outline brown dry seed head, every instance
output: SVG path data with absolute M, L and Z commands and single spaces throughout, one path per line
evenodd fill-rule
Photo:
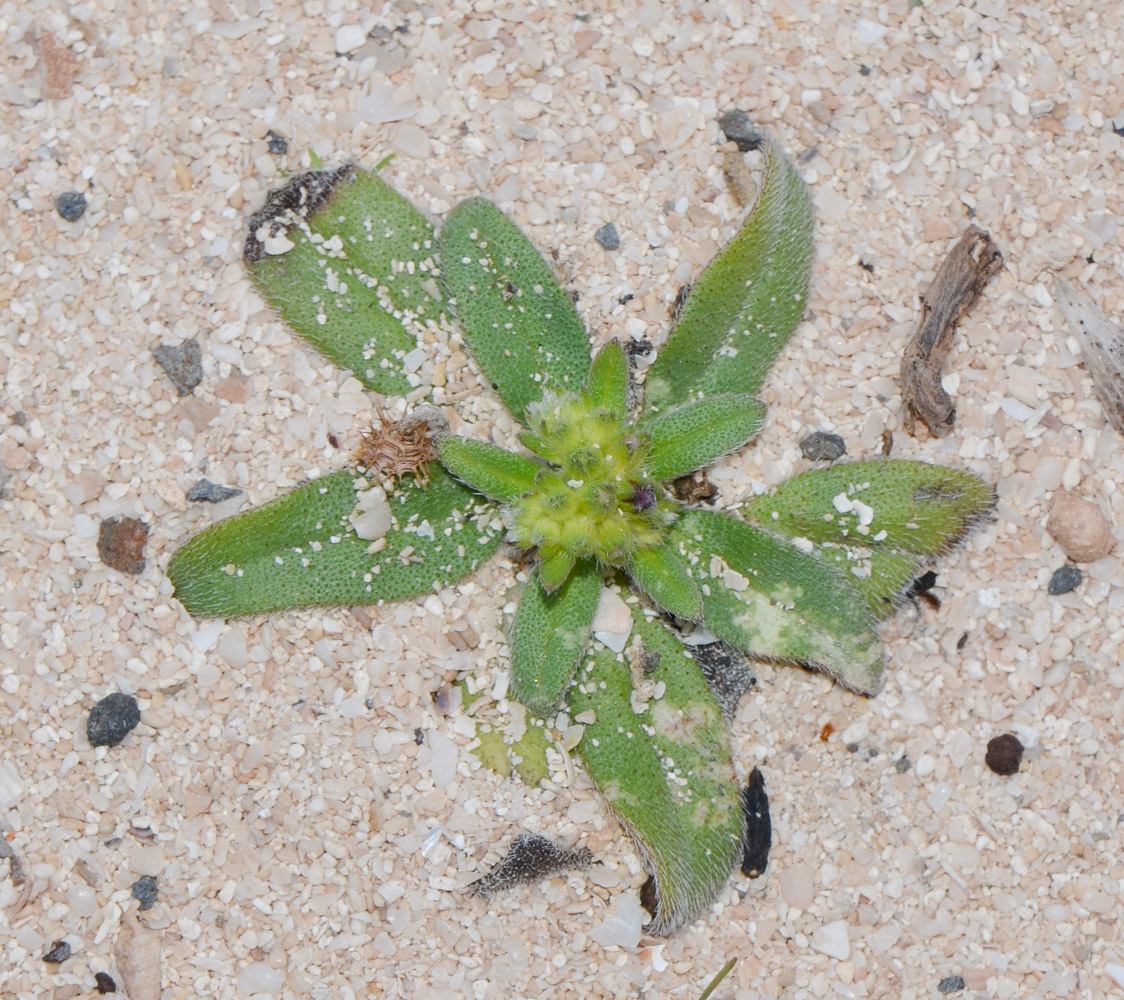
M 413 474 L 419 484 L 424 486 L 428 481 L 427 464 L 436 458 L 429 424 L 426 420 L 408 417 L 399 421 L 393 420 L 380 408 L 376 413 L 378 424 L 373 423 L 362 435 L 359 444 L 353 454 L 353 461 L 361 467 L 394 479 L 400 479 L 407 474 Z

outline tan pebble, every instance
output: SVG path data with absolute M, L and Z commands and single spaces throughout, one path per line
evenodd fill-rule
M 1048 518 L 1046 526 L 1047 530 L 1063 548 L 1069 558 L 1076 562 L 1092 562 L 1108 554 L 1116 544 L 1111 524 L 1096 504 L 1070 495 L 1062 495 L 1055 503 Z
M 121 927 L 114 948 L 114 957 L 126 995 L 132 1000 L 159 1000 L 162 988 L 161 950 L 159 936 L 139 922 L 134 913 L 127 913 L 122 918 Z

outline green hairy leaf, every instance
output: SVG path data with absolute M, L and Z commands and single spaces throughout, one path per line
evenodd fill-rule
M 444 323 L 446 305 L 435 258 L 436 240 L 432 227 L 416 208 L 385 184 L 375 173 L 348 166 L 335 170 L 315 171 L 295 176 L 285 187 L 271 193 L 265 207 L 251 219 L 244 255 L 250 275 L 263 296 L 297 332 L 332 361 L 354 373 L 368 388 L 382 393 L 404 395 L 419 383 L 405 368 L 403 358 L 421 345 L 424 333 Z
M 628 373 L 628 363 L 623 350 L 619 342 L 613 341 L 605 345 L 594 360 L 589 377 L 589 395 L 596 405 L 612 413 L 621 421 L 625 420 L 627 405 Z
M 233 617 L 314 605 L 352 606 L 409 598 L 429 593 L 474 571 L 499 545 L 505 531 L 495 507 L 438 467 L 434 467 L 426 488 L 405 478 L 387 498 L 390 527 L 381 538 L 360 538 L 354 524 L 365 511 L 355 471 L 344 470 L 303 485 L 273 502 L 223 521 L 201 532 L 175 553 L 167 568 L 178 598 L 193 616 Z
M 512 629 L 511 642 L 512 695 L 538 717 L 545 717 L 553 712 L 571 679 L 588 640 L 601 589 L 601 569 L 593 560 L 583 560 L 563 584 L 551 593 L 546 592 L 537 573 L 532 576 L 521 595 Z
M 880 619 L 889 616 L 899 606 L 902 594 L 919 572 L 960 543 L 991 510 L 995 502 L 994 489 L 975 476 L 964 471 L 907 460 L 876 460 L 842 464 L 801 474 L 746 505 L 742 512 L 745 519 L 776 533 L 814 544 L 819 556 L 841 569 Z
M 692 578 L 689 570 L 672 545 L 664 544 L 660 546 L 638 550 L 627 566 L 627 572 L 635 584 L 643 590 L 656 604 L 680 618 L 692 621 L 700 621 L 703 611 L 702 598 L 699 588 Z
M 837 568 L 793 546 L 788 540 L 766 533 L 729 515 L 712 511 L 688 510 L 673 527 L 670 533 L 681 555 L 688 562 L 703 594 L 703 623 L 718 636 L 756 657 L 794 661 L 829 673 L 848 687 L 867 695 L 876 692 L 884 668 L 881 642 L 873 627 L 874 617 L 860 594 Z
M 522 456 L 512 453 L 483 441 L 462 438 L 451 435 L 443 435 L 437 439 L 437 451 L 440 462 L 460 480 L 485 495 L 501 502 L 510 502 L 531 491 L 534 487 L 536 477 L 542 466 Z
M 693 659 L 660 622 L 647 618 L 638 605 L 633 605 L 634 626 L 632 644 L 624 654 L 615 654 L 598 643 L 583 664 L 569 694 L 570 715 L 586 725 L 577 753 L 612 809 L 633 838 L 655 884 L 655 913 L 645 930 L 652 935 L 667 935 L 688 923 L 709 906 L 726 883 L 739 855 L 744 830 L 739 787 L 735 778 L 725 725 L 718 705 Z
M 679 321 L 650 370 L 646 381 L 647 405 L 661 411 L 691 399 L 727 393 L 755 394 L 804 314 L 813 258 L 812 198 L 798 173 L 776 144 L 769 140 L 765 146 L 766 163 L 759 197 L 738 234 L 707 267 L 692 288 Z
M 766 406 L 751 396 L 740 394 L 730 394 L 704 398 L 681 405 L 658 415 L 644 426 L 651 438 L 651 451 L 645 464 L 654 479 L 669 480 L 689 473 L 740 447 L 755 436 L 765 422 Z
M 446 283 L 476 362 L 517 419 L 524 420 L 527 407 L 541 401 L 544 391 L 576 391 L 585 384 L 590 370 L 590 344 L 575 309 L 544 260 L 520 230 L 493 204 L 479 197 L 463 201 L 448 215 L 440 235 L 440 247 Z

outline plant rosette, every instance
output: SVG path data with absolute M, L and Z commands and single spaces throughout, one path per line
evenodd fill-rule
M 351 166 L 302 174 L 274 193 L 250 223 L 244 258 L 258 290 L 299 334 L 377 393 L 423 401 L 416 365 L 435 332 L 459 328 L 479 372 L 523 427 L 518 452 L 446 432 L 433 406 L 396 425 L 387 419 L 360 444 L 354 464 L 202 531 L 174 554 L 167 569 L 180 601 L 194 616 L 231 617 L 309 606 L 370 604 L 418 598 L 468 576 L 506 540 L 535 561 L 510 628 L 511 695 L 540 718 L 561 707 L 584 728 L 575 750 L 608 804 L 632 836 L 652 879 L 648 933 L 666 935 L 697 917 L 721 892 L 739 858 L 746 823 L 722 708 L 672 622 L 693 623 L 749 656 L 825 671 L 856 693 L 875 694 L 885 667 L 878 625 L 896 610 L 915 577 L 966 536 L 994 505 L 993 489 L 967 472 L 910 461 L 860 461 L 811 470 L 729 513 L 679 503 L 668 484 L 746 445 L 764 425 L 765 408 L 755 395 L 804 313 L 814 251 L 809 191 L 779 147 L 763 137 L 760 193 L 736 236 L 703 271 L 640 388 L 621 345 L 610 341 L 592 358 L 588 334 L 554 273 L 518 228 L 484 198 L 466 199 L 448 215 L 439 234 L 420 212 L 373 173 Z M 619 652 L 592 638 L 592 624 L 604 587 L 627 578 L 643 598 L 628 603 L 633 625 Z

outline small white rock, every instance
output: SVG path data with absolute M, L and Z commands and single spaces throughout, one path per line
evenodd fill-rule
M 594 637 L 614 652 L 622 652 L 627 644 L 632 627 L 632 616 L 631 611 L 618 592 L 609 588 L 602 589 L 592 628 Z
M 649 917 L 640 905 L 638 897 L 632 893 L 625 893 L 618 897 L 614 910 L 608 914 L 602 923 L 589 932 L 589 937 L 604 947 L 616 946 L 628 949 L 637 947 L 642 931 L 642 927 Z
M 341 25 L 335 32 L 335 49 L 338 54 L 345 54 L 356 50 L 364 45 L 367 39 L 366 32 L 358 25 Z
M 815 950 L 841 961 L 846 961 L 850 954 L 850 948 L 847 924 L 842 920 L 837 920 L 821 926 L 814 931 L 811 938 L 811 945 Z
M 257 994 L 264 993 L 272 996 L 280 992 L 284 982 L 284 974 L 279 970 L 274 969 L 264 962 L 255 962 L 243 968 L 239 974 L 237 982 L 237 989 L 244 994 Z

